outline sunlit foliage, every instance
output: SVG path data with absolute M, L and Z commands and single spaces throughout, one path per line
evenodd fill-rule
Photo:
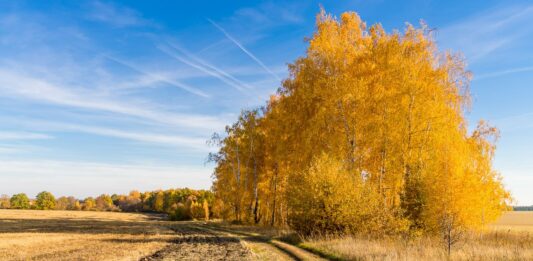
M 29 209 L 30 207 L 30 203 L 29 199 L 26 194 L 22 193 L 20 193 L 12 196 L 10 200 L 10 208 L 17 209 Z
M 36 197 L 35 207 L 36 209 L 45 210 L 55 209 L 56 202 L 55 198 L 52 193 L 45 191 L 38 193 Z
M 309 43 L 306 55 L 289 65 L 290 75 L 262 109 L 243 111 L 236 123 L 227 127 L 224 136 L 213 135 L 212 143 L 221 149 L 209 158 L 216 163 L 214 189 L 221 215 L 237 221 L 282 226 L 288 225 L 303 233 L 432 233 L 453 234 L 465 229 L 477 229 L 496 219 L 509 202 L 510 196 L 503 186 L 499 174 L 491 168 L 498 131 L 482 122 L 470 133 L 463 113 L 468 109 L 470 99 L 468 87 L 470 76 L 460 55 L 438 52 L 430 31 L 424 24 L 418 29 L 410 25 L 402 32 L 387 33 L 379 23 L 369 27 L 354 13 L 344 13 L 338 20 L 322 11 L 317 17 L 317 29 Z

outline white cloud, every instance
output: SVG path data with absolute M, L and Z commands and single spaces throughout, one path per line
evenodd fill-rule
M 141 14 L 134 10 L 126 7 L 122 7 L 111 3 L 106 3 L 99 1 L 95 1 L 90 4 L 90 11 L 87 16 L 87 19 L 91 20 L 106 23 L 118 27 L 134 26 L 145 25 L 149 23 L 148 21 L 142 18 Z
M 511 115 L 506 117 L 500 118 L 493 120 L 494 124 L 503 132 L 510 132 L 520 130 L 530 129 L 533 128 L 533 112 L 526 112 L 524 113 L 515 115 Z
M 110 164 L 104 163 L 37 160 L 30 161 L 0 161 L 0 173 L 2 173 L 2 181 L 0 185 L 0 192 L 7 194 L 12 194 L 24 192 L 32 196 L 43 190 L 49 190 L 57 196 L 70 195 L 79 197 L 94 196 L 103 193 L 126 193 L 130 190 L 137 189 L 142 191 L 178 187 L 189 187 L 199 189 L 208 189 L 211 184 L 210 174 L 212 170 L 208 167 L 190 166 L 161 166 L 134 164 Z
M 533 66 L 527 66 L 525 67 L 515 68 L 503 70 L 481 74 L 477 76 L 474 77 L 474 80 L 479 80 L 488 78 L 492 78 L 506 75 L 511 74 L 517 73 L 528 72 L 533 71 Z
M 300 3 L 285 3 L 281 5 L 272 3 L 263 3 L 256 7 L 247 7 L 238 9 L 230 19 L 238 23 L 244 23 L 249 24 L 251 23 L 255 26 L 272 26 L 292 24 L 299 24 L 305 22 L 303 11 L 306 8 Z
M 55 124 L 57 128 L 67 131 L 73 131 L 82 133 L 86 133 L 132 140 L 163 146 L 170 146 L 183 147 L 203 151 L 210 151 L 210 148 L 206 144 L 207 137 L 194 137 L 175 135 L 168 135 L 156 133 L 152 133 L 129 131 L 91 126 L 87 126 L 68 124 Z
M 507 189 L 511 191 L 512 195 L 516 201 L 515 204 L 524 206 L 525 205 L 533 205 L 533 191 L 531 191 L 531 185 L 533 182 L 533 175 L 530 170 L 530 168 L 502 168 L 501 172 L 504 177 L 504 183 Z
M 222 129 L 225 125 L 225 121 L 217 117 L 189 114 L 170 113 L 151 109 L 149 104 L 136 104 L 111 98 L 101 97 L 94 94 L 94 90 L 91 91 L 79 88 L 59 86 L 44 80 L 34 78 L 11 71 L 0 69 L 0 95 L 11 97 L 15 97 L 24 98 L 59 105 L 117 113 L 130 116 L 142 118 L 162 123 L 184 127 L 213 130 Z
M 508 45 L 523 36 L 533 31 L 532 26 L 523 26 L 533 22 L 533 6 L 510 6 L 510 7 L 494 9 L 482 12 L 470 18 L 448 26 L 438 30 L 437 34 L 439 41 L 447 47 L 464 52 L 470 62 L 474 62 L 483 58 L 501 48 Z
M 12 132 L 0 131 L 0 141 L 11 140 L 32 140 L 47 139 L 51 139 L 54 137 L 45 134 L 26 132 Z

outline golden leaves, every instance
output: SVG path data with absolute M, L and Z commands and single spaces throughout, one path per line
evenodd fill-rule
M 356 13 L 344 13 L 339 20 L 322 11 L 317 17 L 317 30 L 309 42 L 307 54 L 289 65 L 290 75 L 283 83 L 277 95 L 272 95 L 262 114 L 252 118 L 241 116 L 238 123 L 229 128 L 221 149 L 214 184 L 218 197 L 224 199 L 236 218 L 243 221 L 260 220 L 265 224 L 292 225 L 303 231 L 310 232 L 309 226 L 316 223 L 318 227 L 353 233 L 365 231 L 400 231 L 408 221 L 412 230 L 437 231 L 442 217 L 454 216 L 454 224 L 470 228 L 479 227 L 498 216 L 510 197 L 492 168 L 493 143 L 497 130 L 483 124 L 469 137 L 463 112 L 468 106 L 469 97 L 468 86 L 470 75 L 461 56 L 438 52 L 427 26 L 417 28 L 409 24 L 403 33 L 396 31 L 389 34 L 378 24 L 368 28 Z M 236 173 L 242 173 L 243 179 L 237 179 Z M 367 218 L 373 215 L 380 219 Z

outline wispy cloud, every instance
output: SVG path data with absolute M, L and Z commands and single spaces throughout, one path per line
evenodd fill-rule
M 521 114 L 511 115 L 506 117 L 500 118 L 493 120 L 496 126 L 502 130 L 502 132 L 508 132 L 520 130 L 525 130 L 533 128 L 533 112 L 526 112 Z
M 280 77 L 270 70 L 264 63 L 248 50 L 238 41 L 234 38 L 223 28 L 213 21 L 209 19 L 208 20 L 209 22 L 225 35 L 225 37 L 229 39 L 231 41 L 259 65 L 267 72 L 275 78 L 276 80 L 281 81 Z
M 145 132 L 121 130 L 122 129 L 114 129 L 106 127 L 102 127 L 82 125 L 63 123 L 46 122 L 41 124 L 63 131 L 69 131 L 79 133 L 85 133 L 130 140 L 137 141 L 160 146 L 168 146 L 192 149 L 206 152 L 211 150 L 206 144 L 206 137 L 194 137 L 171 134 L 173 135 L 166 134 Z
M 533 66 L 527 66 L 525 67 L 515 68 L 504 70 L 487 73 L 478 75 L 474 77 L 474 80 L 479 80 L 484 79 L 497 77 L 506 75 L 511 74 L 517 73 L 528 72 L 533 71 Z
M 294 2 L 290 3 L 284 3 L 283 5 L 267 2 L 266 2 L 254 7 L 246 7 L 238 9 L 231 18 L 234 22 L 252 24 L 255 26 L 261 26 L 263 27 L 268 26 L 272 27 L 273 26 L 295 24 L 299 24 L 304 22 L 304 11 L 307 3 L 298 3 Z
M 53 137 L 48 135 L 39 133 L 23 132 L 12 132 L 0 131 L 0 141 L 13 140 L 33 140 L 48 139 L 52 139 Z
M 170 79 L 160 74 L 154 74 L 138 67 L 128 62 L 124 61 L 120 59 L 109 56 L 106 56 L 108 59 L 118 63 L 146 76 L 157 82 L 162 82 L 170 85 L 184 90 L 190 93 L 206 98 L 210 97 L 208 94 L 193 87 L 173 79 Z
M 2 182 L 0 186 L 2 193 L 12 194 L 24 192 L 32 196 L 45 189 L 58 196 L 65 195 L 71 195 L 79 197 L 93 196 L 104 193 L 126 193 L 132 189 L 152 190 L 173 188 L 178 183 L 180 187 L 203 188 L 209 187 L 211 182 L 210 175 L 211 170 L 207 167 L 183 165 L 182 166 L 145 164 L 114 164 L 94 162 L 39 160 L 28 161 L 6 160 L 0 160 L 0 173 L 2 173 Z M 9 184 L 9 186 L 2 186 L 2 184 Z
M 134 104 L 132 101 L 127 103 L 122 100 L 111 99 L 103 97 L 95 96 L 91 91 L 82 89 L 57 85 L 40 79 L 36 79 L 19 73 L 0 69 L 0 95 L 11 97 L 19 97 L 59 105 L 117 113 L 125 115 L 147 119 L 157 122 L 185 127 L 214 130 L 219 129 L 225 126 L 225 121 L 217 117 L 189 114 L 171 113 L 150 109 L 148 104 Z
M 127 124 L 121 124 L 113 127 L 95 122 L 90 124 L 74 122 L 66 120 L 63 121 L 33 118 L 29 121 L 27 118 L 15 117 L 5 117 L 0 116 L 0 121 L 7 125 L 15 125 L 30 131 L 20 132 L 4 132 L 0 131 L 0 141 L 24 140 L 47 139 L 55 138 L 51 134 L 58 132 L 63 133 L 90 134 L 100 136 L 110 137 L 138 142 L 144 143 L 152 146 L 182 148 L 196 152 L 206 153 L 214 149 L 205 144 L 211 132 L 182 133 L 171 128 L 163 128 L 155 126 L 146 126 L 143 128 L 137 125 Z
M 233 87 L 240 91 L 244 91 L 246 89 L 250 89 L 251 87 L 237 79 L 225 71 L 197 57 L 186 50 L 174 44 L 168 44 L 175 50 L 183 54 L 184 56 L 179 55 L 168 47 L 164 45 L 159 45 L 158 47 L 161 51 L 174 58 L 188 65 L 212 76 Z
M 95 1 L 90 4 L 90 10 L 87 17 L 90 20 L 106 23 L 116 27 L 136 26 L 149 24 L 149 22 L 143 18 L 140 13 L 132 9 L 111 3 L 106 3 L 99 1 Z
M 523 25 L 533 23 L 533 6 L 526 6 L 516 5 L 502 8 L 487 10 L 465 20 L 456 23 L 438 30 L 437 34 L 439 41 L 443 43 L 446 47 L 450 47 L 456 50 L 460 50 L 465 53 L 470 62 L 474 62 L 483 58 L 501 48 L 532 32 L 533 27 Z

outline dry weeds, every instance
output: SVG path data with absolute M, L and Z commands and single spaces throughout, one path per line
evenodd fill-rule
M 480 234 L 472 234 L 466 237 L 452 250 L 451 260 L 533 260 L 533 212 L 508 212 L 485 232 Z M 395 238 L 383 239 L 371 239 L 359 237 L 344 237 L 342 238 L 318 239 L 307 240 L 301 244 L 305 247 L 319 250 L 342 259 L 353 260 L 447 260 L 448 256 L 440 240 L 435 238 L 420 238 L 415 240 L 407 241 Z

